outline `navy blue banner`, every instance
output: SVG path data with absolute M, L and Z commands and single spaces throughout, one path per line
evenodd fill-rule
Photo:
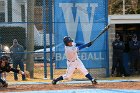
M 66 60 L 64 52 L 63 36 L 69 36 L 77 43 L 87 43 L 94 39 L 101 31 L 107 24 L 107 17 L 106 8 L 107 8 L 106 4 L 106 0 L 55 0 L 54 19 L 55 27 L 54 29 L 55 33 L 55 37 L 56 59 L 56 68 L 66 68 Z M 107 57 L 107 34 L 105 33 L 98 39 L 95 42 L 91 47 L 87 48 L 84 49 L 79 52 L 79 57 L 87 68 L 102 68 L 106 67 Z

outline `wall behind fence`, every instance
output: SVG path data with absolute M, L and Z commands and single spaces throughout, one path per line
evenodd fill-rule
M 69 36 L 77 43 L 87 43 L 94 39 L 101 31 L 107 24 L 108 15 L 107 10 L 107 0 L 66 0 L 55 0 L 55 16 L 54 14 L 55 22 L 55 41 L 56 47 L 55 45 L 56 51 L 56 68 L 66 68 L 66 59 L 64 54 L 64 50 L 63 37 L 65 36 Z M 79 51 L 79 56 L 82 61 L 86 67 L 91 69 L 94 68 L 104 68 L 108 69 L 108 50 L 107 33 L 105 33 L 98 39 L 95 42 L 91 47 L 84 49 L 80 52 Z
M 19 42 L 24 48 L 24 55 L 25 53 L 24 61 L 25 69 L 30 72 L 32 78 L 37 77 L 45 77 L 50 73 L 52 79 L 53 71 L 52 61 L 55 57 L 56 68 L 66 68 L 66 60 L 64 54 L 64 49 L 63 38 L 66 34 L 72 37 L 75 42 L 86 43 L 95 38 L 100 32 L 107 24 L 107 5 L 106 7 L 107 0 L 51 0 L 0 0 L 1 5 L 0 14 L 0 33 L 5 33 L 0 35 L 0 44 L 3 44 L 3 50 L 5 46 L 11 47 L 13 38 L 17 38 Z M 84 64 L 88 68 L 105 68 L 108 61 L 107 48 L 107 33 L 103 34 L 95 43 L 92 47 L 82 50 L 79 55 Z M 49 72 L 46 63 L 51 63 L 51 68 L 50 72 Z M 50 54 L 50 46 L 56 55 Z M 3 27 L 6 27 L 8 31 L 4 30 L 3 31 Z M 12 28 L 17 28 L 10 32 L 8 29 L 12 30 Z M 55 44 L 54 42 L 55 39 Z

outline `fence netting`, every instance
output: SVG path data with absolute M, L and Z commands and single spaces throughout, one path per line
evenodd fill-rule
M 50 33 L 54 34 L 53 30 L 49 31 L 50 27 L 49 25 L 53 25 L 52 18 L 50 22 L 49 17 L 53 15 L 52 11 L 53 7 L 53 1 L 49 0 L 1 0 L 0 3 L 0 52 L 0 56 L 5 55 L 7 55 L 10 59 L 9 58 L 11 67 L 16 67 L 12 65 L 16 64 L 15 63 L 15 60 L 24 62 L 24 72 L 26 70 L 30 72 L 30 77 L 33 78 L 48 78 L 49 74 L 50 54 L 50 47 L 54 47 L 54 36 L 53 34 L 52 37 L 52 43 L 50 46 L 50 38 L 51 40 L 49 33 Z M 10 72 L 10 74 L 7 74 L 7 78 L 11 80 L 14 80 L 14 76 L 13 72 Z M 22 66 L 18 61 L 17 63 L 17 68 L 23 70 L 23 67 L 19 67 Z M 18 43 L 18 48 L 14 43 L 14 39 L 16 39 Z M 21 78 L 20 74 L 17 78 Z M 44 51 L 46 56 L 45 58 L 44 56 Z M 23 48 L 23 52 L 21 48 L 21 46 Z M 44 57 L 45 59 L 45 64 L 44 61 Z M 20 56 L 23 55 L 22 57 Z M 45 69 L 46 71 L 43 70 Z
M 24 64 L 24 69 L 30 72 L 30 78 L 48 78 L 52 79 L 64 74 L 66 69 L 63 68 L 59 69 L 55 69 L 56 65 L 55 63 L 56 59 L 58 62 L 63 58 L 64 50 L 64 45 L 58 42 L 63 42 L 63 35 L 68 34 L 74 39 L 80 43 L 84 41 L 88 41 L 92 38 L 96 37 L 99 33 L 99 31 L 106 25 L 98 26 L 107 21 L 101 16 L 107 16 L 103 14 L 105 11 L 101 9 L 102 7 L 107 8 L 103 5 L 105 5 L 107 0 L 101 1 L 95 0 L 95 2 L 99 2 L 99 5 L 94 4 L 90 4 L 93 0 L 82 1 L 83 5 L 79 3 L 81 0 L 69 0 L 72 4 L 68 4 L 65 0 L 60 0 L 64 2 L 65 4 L 56 5 L 60 1 L 58 0 L 0 0 L 0 56 L 5 55 L 9 56 L 12 68 L 16 59 L 19 63 L 21 60 Z M 101 50 L 102 46 L 108 42 L 96 42 L 95 47 L 98 49 L 94 51 L 91 48 L 91 53 L 87 53 L 80 54 L 82 60 L 85 60 L 87 58 L 92 58 L 88 61 L 92 61 L 96 62 L 96 60 L 101 59 L 102 61 L 102 57 L 105 57 L 105 51 L 103 48 L 102 52 L 98 52 L 98 50 Z M 113 2 L 110 1 L 109 6 L 109 13 L 115 14 L 122 14 L 123 10 L 123 5 L 122 7 L 123 2 L 118 0 Z M 126 0 L 126 10 L 127 8 L 126 14 L 138 13 L 139 12 L 138 8 L 136 11 L 135 9 L 138 5 L 134 2 L 129 1 L 131 0 Z M 96 23 L 94 26 L 96 31 L 90 33 L 91 27 L 88 21 Z M 99 9 L 101 13 L 93 15 L 91 8 Z M 7 74 L 7 78 L 14 81 L 14 75 L 11 71 L 10 74 Z M 74 78 L 81 78 L 81 72 L 75 72 Z M 69 20 L 70 14 L 73 13 L 72 17 L 77 15 L 81 17 L 75 17 L 73 20 Z M 102 73 L 96 73 L 96 69 L 89 69 L 95 74 L 99 74 L 99 76 L 102 76 Z M 98 40 L 104 41 L 106 37 L 106 33 Z M 16 47 L 14 43 L 15 38 L 20 46 L 21 47 Z M 76 33 L 74 32 L 76 24 L 78 29 Z M 64 28 L 68 28 L 68 32 L 63 32 Z M 55 11 L 55 6 L 61 8 Z M 98 70 L 100 72 L 104 71 L 104 68 Z M 91 6 L 87 10 L 83 8 L 89 7 L 87 6 Z M 18 65 L 17 69 L 23 68 Z M 81 19 L 77 19 L 84 16 L 85 18 Z M 73 11 L 68 12 L 69 9 L 72 9 Z M 90 34 L 92 34 L 91 38 L 88 38 Z M 62 32 L 56 32 L 53 30 L 60 31 Z M 72 21 L 74 20 L 75 22 L 73 25 Z M 84 32 L 89 31 L 88 34 Z M 84 64 L 89 65 L 88 62 Z M 120 9 L 114 9 L 115 7 Z M 94 19 L 93 16 L 97 16 Z M 74 5 L 75 7 L 70 8 Z M 20 74 L 18 77 L 21 78 Z M 73 33 L 68 33 L 71 31 Z M 57 17 L 54 15 L 57 14 Z M 83 30 L 83 33 L 80 31 Z M 69 16 L 66 15 L 69 14 Z M 71 24 L 71 26 L 68 25 Z M 23 48 L 23 52 L 22 49 L 20 49 Z M 86 50 L 82 51 L 83 52 Z M 13 56 L 10 55 L 15 55 Z

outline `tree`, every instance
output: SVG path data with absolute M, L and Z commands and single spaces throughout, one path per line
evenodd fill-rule
M 125 2 L 125 14 L 136 14 L 139 10 L 140 12 L 140 0 L 124 0 Z M 115 14 L 122 14 L 123 12 L 123 0 L 109 0 L 109 14 L 112 14 L 110 15 Z
M 138 0 L 137 7 L 137 11 L 136 9 L 137 14 L 140 14 L 140 0 Z
M 137 8 L 140 9 L 140 0 L 138 0 L 138 3 Z

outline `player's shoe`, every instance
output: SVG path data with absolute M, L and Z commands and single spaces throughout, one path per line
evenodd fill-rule
M 56 85 L 57 81 L 54 79 L 52 82 L 53 85 Z
M 95 79 L 94 79 L 91 81 L 93 85 L 97 84 L 97 80 Z

